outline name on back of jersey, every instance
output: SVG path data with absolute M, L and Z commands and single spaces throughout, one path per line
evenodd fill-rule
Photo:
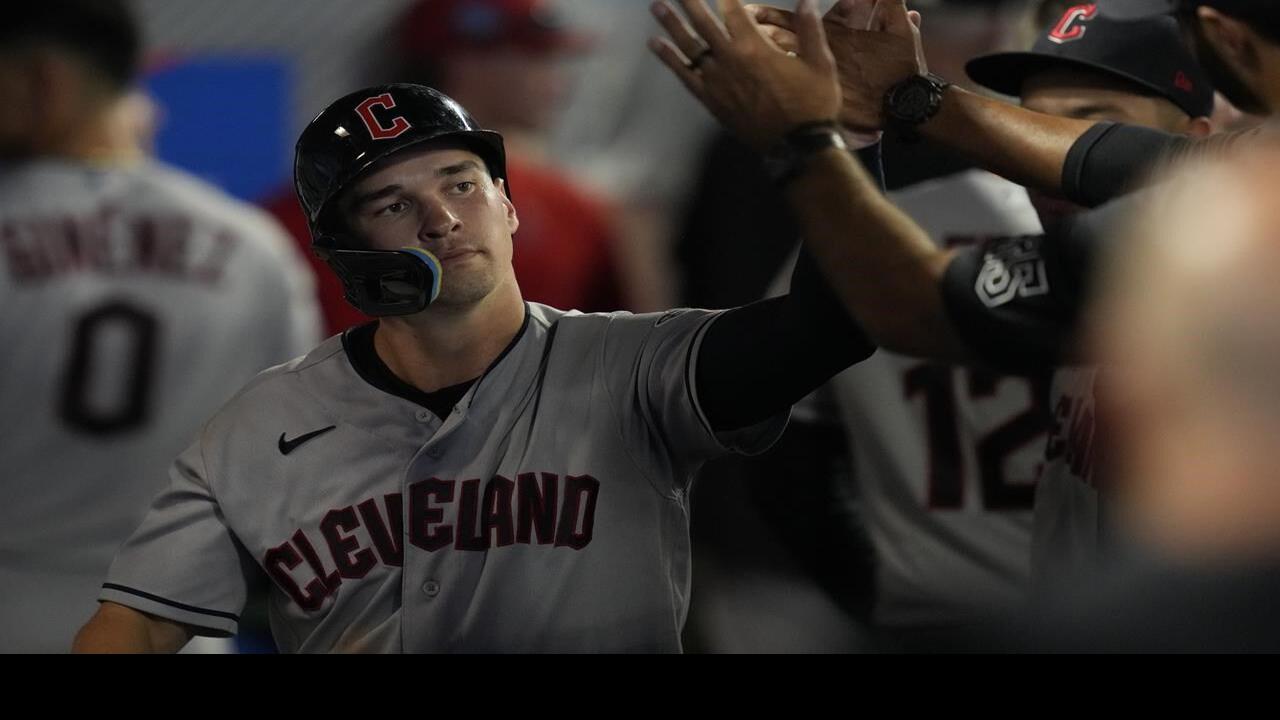
M 108 206 L 94 213 L 33 216 L 5 220 L 0 226 L 0 240 L 9 275 L 17 283 L 45 282 L 74 273 L 95 273 L 105 275 L 157 275 L 199 284 L 214 285 L 219 282 L 238 244 L 236 236 L 224 229 L 203 227 L 198 229 L 189 217 L 180 214 L 130 213 Z

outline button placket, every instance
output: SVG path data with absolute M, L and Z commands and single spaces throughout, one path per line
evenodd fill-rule
M 440 583 L 433 579 L 427 579 L 422 586 L 422 593 L 428 598 L 435 598 L 439 593 L 441 589 Z

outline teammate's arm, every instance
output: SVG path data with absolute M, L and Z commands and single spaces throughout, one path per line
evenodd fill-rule
M 804 170 L 786 189 L 786 196 L 797 217 L 805 244 L 817 261 L 834 293 L 877 345 L 899 353 L 959 362 L 970 359 L 966 349 L 947 318 L 939 285 L 953 254 L 937 247 L 922 228 L 887 199 L 872 176 L 844 153 L 827 150 L 811 157 Z
M 801 234 L 840 302 L 861 324 L 873 343 L 899 352 L 957 362 L 971 359 L 946 312 L 941 287 L 952 254 L 936 248 L 923 230 L 885 198 L 870 175 L 845 152 L 832 148 L 811 155 L 785 193 L 801 224 Z M 797 14 L 797 58 L 790 58 L 767 43 L 736 0 L 721 2 L 728 33 L 716 27 L 702 3 L 686 4 L 692 22 L 714 54 L 714 64 L 703 71 L 690 70 L 680 56 L 695 55 L 700 44 L 669 8 L 658 16 L 673 41 L 655 46 L 655 51 L 696 96 L 736 134 L 762 149 L 773 145 L 786 130 L 813 118 L 841 114 L 841 91 L 849 89 L 836 81 L 836 67 L 812 2 Z M 906 23 L 905 8 L 900 8 L 899 24 Z
M 193 635 L 185 625 L 150 615 L 116 603 L 104 601 L 89 622 L 77 634 L 71 651 L 78 653 L 173 653 L 185 646 Z
M 720 432 L 734 430 L 759 423 L 785 410 L 845 368 L 872 355 L 876 346 L 843 306 L 823 277 L 809 251 L 802 247 L 792 276 L 789 294 L 729 310 L 711 324 L 702 345 L 696 370 L 698 398 L 714 430 Z M 871 183 L 879 187 L 883 181 L 878 145 L 859 151 L 857 159 L 841 150 L 853 165 L 864 165 Z

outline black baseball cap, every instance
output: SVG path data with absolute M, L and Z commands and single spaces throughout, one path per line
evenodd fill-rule
M 1136 20 L 1174 13 L 1181 7 L 1193 4 L 1182 0 L 1101 0 L 1098 4 L 1104 16 L 1118 20 Z
M 1032 75 L 1052 67 L 1073 67 L 1086 68 L 1133 83 L 1171 101 L 1191 117 L 1208 116 L 1213 111 L 1214 95 L 1212 84 L 1184 43 L 1176 19 L 1166 15 L 1157 15 L 1134 21 L 1117 21 L 1099 11 L 1100 3 L 1074 5 L 1038 38 L 1030 51 L 998 53 L 975 58 L 966 65 L 968 76 L 981 85 L 1006 95 L 1020 96 L 1024 82 Z
M 1181 11 L 1188 11 L 1203 5 L 1217 8 L 1229 14 L 1233 11 L 1246 10 L 1248 5 L 1256 4 L 1261 0 L 1100 0 L 1098 4 L 1103 15 L 1118 20 L 1136 20 L 1163 15 L 1171 15 Z

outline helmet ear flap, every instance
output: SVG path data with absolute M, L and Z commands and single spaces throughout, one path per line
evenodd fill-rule
M 313 252 L 331 268 L 341 281 L 347 301 L 366 315 L 376 317 L 414 314 L 422 311 L 439 296 L 443 269 L 439 260 L 430 252 L 418 247 L 408 247 L 395 251 L 347 250 L 336 236 L 324 235 L 314 239 Z

